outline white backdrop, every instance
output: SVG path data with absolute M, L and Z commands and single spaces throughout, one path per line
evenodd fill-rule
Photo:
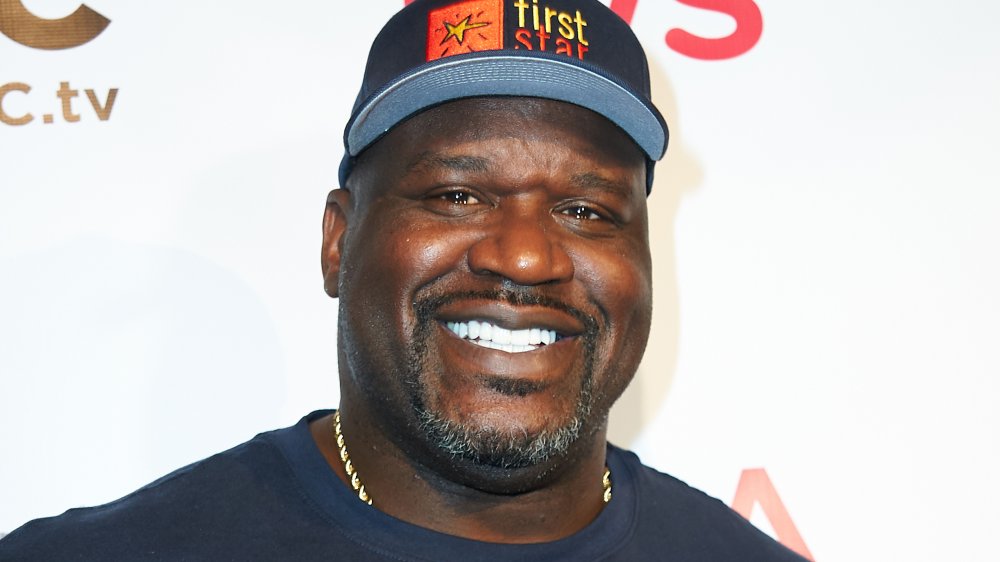
M 741 55 L 711 62 L 680 54 L 663 40 L 670 28 L 709 38 L 732 34 L 735 19 L 674 0 L 638 0 L 632 24 L 652 59 L 655 98 L 672 127 L 672 142 L 650 198 L 656 281 L 654 333 L 638 378 L 612 415 L 613 440 L 637 450 L 645 461 L 731 503 L 744 470 L 762 467 L 815 560 L 996 561 L 1000 553 L 991 535 L 1000 527 L 1000 383 L 999 142 L 1000 4 L 967 0 L 816 3 L 758 0 L 764 34 Z M 335 301 L 324 297 L 319 271 L 320 220 L 327 190 L 336 186 L 342 134 L 372 36 L 403 0 L 352 2 L 178 1 L 161 3 L 87 0 L 87 5 L 112 21 L 95 40 L 67 50 L 38 50 L 0 35 L 0 85 L 24 84 L 2 99 L 7 117 L 35 117 L 25 125 L 0 124 L 0 530 L 72 507 L 107 502 L 181 465 L 294 421 L 312 409 L 336 406 Z M 42 18 L 64 18 L 81 0 L 24 0 L 23 5 Z M 756 507 L 750 519 L 771 533 L 781 526 Z M 70 118 L 57 95 L 63 81 Z

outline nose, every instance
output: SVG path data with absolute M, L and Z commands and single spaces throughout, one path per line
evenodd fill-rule
M 547 211 L 522 208 L 508 208 L 490 229 L 486 236 L 479 240 L 469 249 L 468 260 L 471 271 L 481 275 L 495 275 L 509 280 L 519 285 L 528 286 L 564 282 L 572 279 L 574 272 L 573 260 L 565 250 L 559 237 L 558 226 Z

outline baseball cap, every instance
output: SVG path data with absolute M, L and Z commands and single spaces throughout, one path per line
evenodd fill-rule
M 373 42 L 361 88 L 345 131 L 345 155 L 340 168 L 340 184 L 345 186 L 357 156 L 402 121 L 426 109 L 456 99 L 487 96 L 516 96 L 544 98 L 571 103 L 594 111 L 613 122 L 629 136 L 648 158 L 647 191 L 651 188 L 653 163 L 664 155 L 669 135 L 665 120 L 651 101 L 648 65 L 643 49 L 628 24 L 598 0 L 415 0 L 390 19 Z

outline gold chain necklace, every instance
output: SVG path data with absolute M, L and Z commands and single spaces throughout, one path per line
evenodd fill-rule
M 373 504 L 372 498 L 367 492 L 358 472 L 354 467 L 347 449 L 346 442 L 342 431 L 341 420 L 339 410 L 334 413 L 334 430 L 340 458 L 347 476 L 354 491 L 357 492 L 358 498 L 369 505 Z M 612 493 L 611 472 L 609 468 L 605 466 L 605 471 L 602 478 L 603 494 L 603 500 L 606 504 L 611 501 Z
M 339 455 L 351 485 L 354 490 L 358 494 L 358 498 L 369 505 L 372 505 L 372 499 L 367 493 L 364 485 L 350 458 L 342 431 L 340 414 L 338 409 L 334 417 L 334 428 L 337 446 L 339 447 Z

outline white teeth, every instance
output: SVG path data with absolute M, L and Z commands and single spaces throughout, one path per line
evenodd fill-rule
M 493 342 L 501 344 L 506 345 L 511 343 L 511 331 L 503 328 L 494 326 L 493 331 Z
M 529 342 L 530 330 L 525 329 L 523 330 L 515 330 L 511 332 L 511 344 L 518 346 L 526 346 Z
M 537 328 L 510 330 L 493 325 L 488 322 L 475 320 L 467 322 L 446 322 L 447 328 L 458 336 L 480 346 L 512 353 L 532 351 L 543 345 L 554 343 L 558 338 L 557 333 L 552 330 Z

